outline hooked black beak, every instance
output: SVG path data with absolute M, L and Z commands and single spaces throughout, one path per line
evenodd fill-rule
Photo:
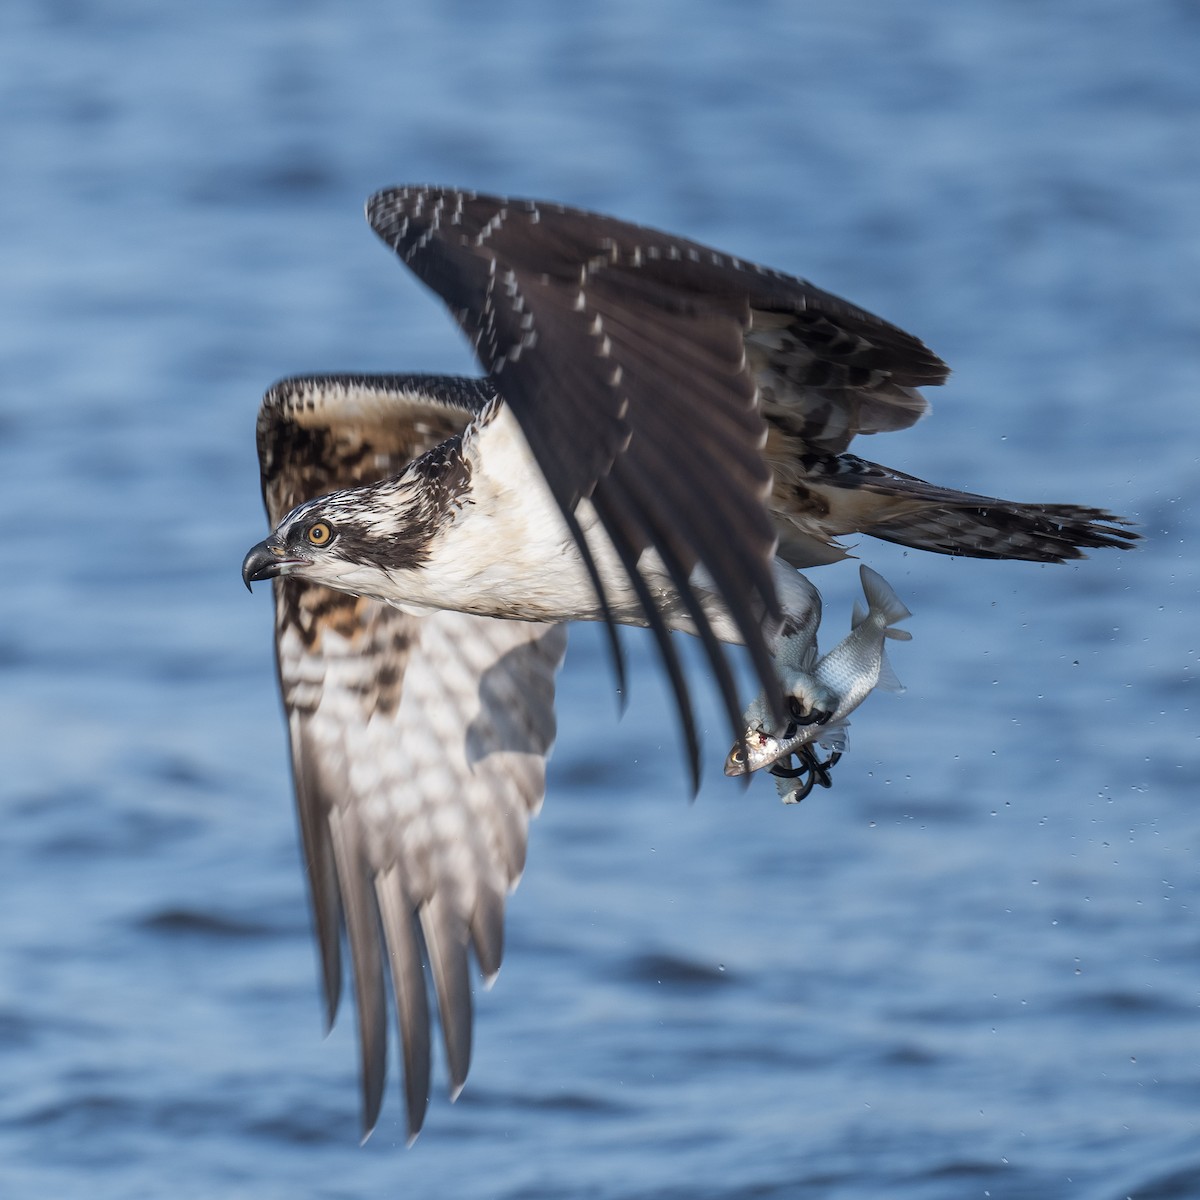
M 296 561 L 287 557 L 284 547 L 272 536 L 252 547 L 245 557 L 242 568 L 242 578 L 248 589 L 252 591 L 252 583 L 280 576 L 285 564 Z

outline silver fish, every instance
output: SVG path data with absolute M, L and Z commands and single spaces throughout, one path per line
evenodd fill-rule
M 855 604 L 851 633 L 831 651 L 815 661 L 815 635 L 810 648 L 802 643 L 781 652 L 781 671 L 792 721 L 782 730 L 772 728 L 765 696 L 758 697 L 745 713 L 746 731 L 742 741 L 732 748 L 725 763 L 725 774 L 738 777 L 777 763 L 814 742 L 840 754 L 846 743 L 846 717 L 877 687 L 894 691 L 903 690 L 886 656 L 885 639 L 909 640 L 912 634 L 891 626 L 912 615 L 883 577 L 865 565 L 861 565 L 860 577 L 868 607 Z

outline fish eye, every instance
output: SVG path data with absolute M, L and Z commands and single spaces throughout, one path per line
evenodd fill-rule
M 306 532 L 306 537 L 309 543 L 315 546 L 325 546 L 333 539 L 333 530 L 328 522 L 321 520 L 311 525 Z
M 740 765 L 745 761 L 745 751 L 739 746 L 733 749 L 730 753 L 729 758 L 732 763 Z

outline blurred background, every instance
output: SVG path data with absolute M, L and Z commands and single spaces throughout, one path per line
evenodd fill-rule
M 153 0 L 8 0 L 0 9 L 0 745 L 0 1196 L 730 1198 L 1190 1197 L 1200 1194 L 1200 965 L 1197 485 L 1200 481 L 1200 8 L 1191 0 L 935 0 L 908 6 L 885 0 L 622 0 L 606 5 L 451 0 L 158 3 Z M 569 202 L 671 230 L 812 279 L 918 334 L 956 369 L 917 429 L 858 444 L 859 453 L 937 481 L 1006 496 L 1097 504 L 1137 520 L 1146 542 L 1064 568 L 957 561 L 862 544 L 913 610 L 913 641 L 891 654 L 908 693 L 868 700 L 832 789 L 785 810 L 765 779 L 745 791 L 721 775 L 726 733 L 708 694 L 708 780 L 691 806 L 676 731 L 646 640 L 627 638 L 636 669 L 624 719 L 596 633 L 577 629 L 561 682 L 560 733 L 498 984 L 477 997 L 476 1057 L 465 1093 L 450 1107 L 442 1073 L 425 1132 L 407 1152 L 397 1082 L 373 1138 L 360 1150 L 353 1020 L 325 1041 L 272 664 L 268 596 L 244 594 L 238 565 L 264 528 L 252 434 L 259 395 L 278 376 L 317 370 L 475 370 L 449 316 L 383 249 L 361 218 L 368 193 L 396 182 L 437 182 Z M 825 642 L 840 637 L 858 586 L 854 563 L 813 572 L 826 597 Z

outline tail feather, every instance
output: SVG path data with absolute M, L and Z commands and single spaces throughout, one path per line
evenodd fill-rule
M 886 541 L 944 554 L 998 560 L 1010 559 L 1040 562 L 1062 562 L 1086 557 L 1086 550 L 1106 548 L 1128 549 L 1141 535 L 1126 528 L 1129 523 L 1104 510 L 1069 504 L 1033 504 L 999 500 L 965 502 L 949 500 L 940 504 L 932 502 L 907 515 L 868 527 L 863 531 Z
M 829 510 L 824 524 L 834 536 L 858 532 L 917 549 L 958 556 L 1049 562 L 1061 562 L 1084 557 L 1087 550 L 1106 548 L 1130 548 L 1141 536 L 1129 528 L 1129 522 L 1103 509 L 1072 504 L 1045 504 L 1016 502 L 944 488 L 848 454 L 836 456 L 813 456 L 805 461 L 807 490 L 818 495 Z

